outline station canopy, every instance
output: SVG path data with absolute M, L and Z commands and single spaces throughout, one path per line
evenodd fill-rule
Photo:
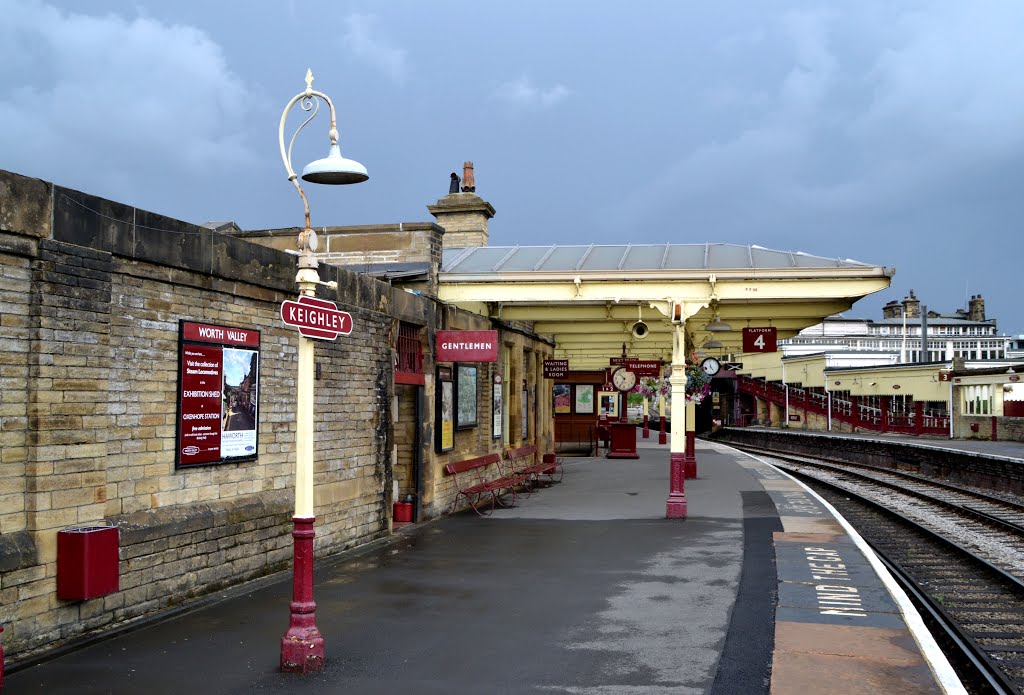
M 608 366 L 608 358 L 621 355 L 624 342 L 628 356 L 672 362 L 674 324 L 685 320 L 686 350 L 716 356 L 741 353 L 743 328 L 775 327 L 778 339 L 788 338 L 829 316 L 848 310 L 861 297 L 888 288 L 894 269 L 846 259 L 832 259 L 801 253 L 722 243 L 699 244 L 504 246 L 445 249 L 439 276 L 439 299 L 476 313 L 510 322 L 529 322 L 536 333 L 554 338 L 557 358 L 569 358 L 571 369 L 600 369 Z

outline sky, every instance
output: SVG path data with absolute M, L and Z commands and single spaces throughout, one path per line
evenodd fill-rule
M 281 112 L 303 87 L 307 67 L 337 107 L 342 154 L 366 165 L 371 180 L 355 186 L 306 186 L 314 226 L 432 221 L 426 207 L 448 192 L 449 174 L 473 160 L 478 193 L 498 211 L 490 226 L 491 245 L 723 242 L 857 260 L 896 268 L 891 288 L 858 302 L 848 316 L 881 318 L 880 306 L 913 290 L 930 310 L 951 312 L 979 293 L 1003 334 L 1024 334 L 1024 304 L 1020 300 L 1021 215 L 1024 211 L 1024 4 L 1016 0 L 872 0 L 790 1 L 540 2 L 251 0 L 245 3 L 0 0 L 0 167 L 190 222 L 233 220 L 244 229 L 301 226 L 303 206 L 286 176 L 277 141 Z M 295 140 L 295 169 L 327 154 L 326 108 Z M 286 140 L 305 117 L 297 107 L 289 115 Z

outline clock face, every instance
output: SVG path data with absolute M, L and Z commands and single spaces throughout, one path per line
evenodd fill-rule
M 635 373 L 623 367 L 620 367 L 612 373 L 612 383 L 614 387 L 620 391 L 630 391 L 636 384 L 637 378 Z
M 703 371 L 708 375 L 713 376 L 719 372 L 720 368 L 720 364 L 718 360 L 712 357 L 708 357 L 703 360 L 700 365 Z

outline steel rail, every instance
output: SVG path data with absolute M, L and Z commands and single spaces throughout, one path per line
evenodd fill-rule
M 963 561 L 978 568 L 990 577 L 989 581 L 1004 585 L 1009 583 L 1011 592 L 1019 593 L 1024 603 L 1024 582 L 992 564 L 972 551 L 907 517 L 845 487 L 796 472 L 794 475 L 811 483 L 834 491 L 847 498 L 852 496 L 861 507 L 902 526 L 919 535 L 948 549 Z M 952 628 L 957 634 L 954 644 L 960 649 L 967 648 L 962 652 L 965 660 L 975 666 L 977 677 L 988 683 L 997 682 L 1003 690 L 996 691 L 1020 695 L 1021 689 L 1002 668 L 998 659 L 991 657 L 988 653 L 1002 651 L 997 647 L 988 649 L 977 642 L 959 622 L 930 600 L 939 612 L 946 615 Z M 874 542 L 866 538 L 873 549 L 888 560 L 889 564 L 902 565 L 890 557 Z M 930 596 L 920 583 L 911 577 L 916 592 Z M 932 591 L 942 588 L 937 577 L 928 578 Z

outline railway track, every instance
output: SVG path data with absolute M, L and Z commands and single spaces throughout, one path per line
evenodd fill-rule
M 1008 498 L 892 470 L 758 450 L 760 456 L 800 478 L 830 502 L 875 549 L 917 603 L 969 690 L 978 693 L 1024 693 L 1024 506 Z

